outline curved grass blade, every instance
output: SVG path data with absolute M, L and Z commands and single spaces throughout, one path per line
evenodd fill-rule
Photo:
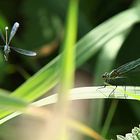
M 134 24 L 140 21 L 140 18 L 138 14 L 137 7 L 133 7 L 135 8 L 131 8 L 115 16 L 104 22 L 97 27 L 91 31 L 77 43 L 77 46 L 83 46 L 82 49 L 77 47 L 77 61 L 77 65 L 79 66 L 85 62 L 85 60 L 86 60 L 95 54 L 100 49 L 111 39 L 117 35 L 122 34 L 126 31 L 130 29 Z M 80 59 L 78 59 L 79 58 L 80 56 Z

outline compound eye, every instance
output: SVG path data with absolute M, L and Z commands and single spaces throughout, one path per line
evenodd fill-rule
M 104 75 L 103 73 L 102 78 L 105 79 L 106 77 L 105 73 Z
M 102 79 L 103 78 L 106 76 L 102 75 Z
M 106 71 L 102 76 L 103 79 L 106 79 L 108 77 L 108 73 Z

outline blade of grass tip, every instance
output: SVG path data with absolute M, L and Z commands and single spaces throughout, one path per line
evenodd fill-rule
M 77 28 L 78 12 L 78 8 L 79 0 L 70 0 L 69 8 L 67 18 L 66 31 L 64 43 L 61 49 L 62 54 L 60 60 L 60 88 L 58 96 L 58 102 L 63 104 L 67 99 L 67 95 L 69 92 L 69 88 L 70 90 L 73 86 L 74 82 L 75 62 L 75 45 L 77 33 Z

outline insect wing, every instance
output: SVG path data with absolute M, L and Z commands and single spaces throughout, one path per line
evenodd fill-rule
M 18 27 L 19 27 L 19 23 L 17 22 L 15 22 L 12 28 L 10 35 L 8 45 L 12 39 L 17 31 Z
M 19 53 L 24 55 L 31 56 L 36 56 L 36 52 L 25 50 L 20 48 L 10 47 L 10 48 Z
M 140 57 L 139 59 L 129 62 L 121 66 L 116 69 L 117 72 L 121 74 L 119 75 L 122 75 L 126 73 L 131 71 L 135 71 L 139 66 L 140 68 Z

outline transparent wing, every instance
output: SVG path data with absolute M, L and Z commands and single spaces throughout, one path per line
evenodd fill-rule
M 17 22 L 15 22 L 10 33 L 10 35 L 8 43 L 9 44 L 12 39 L 17 31 L 18 27 L 19 27 L 19 23 Z
M 24 55 L 31 56 L 36 56 L 37 55 L 36 52 L 25 50 L 20 48 L 10 47 L 10 48 L 19 53 Z
M 135 71 L 139 69 L 140 65 L 140 57 L 139 59 L 129 62 L 117 68 L 116 71 L 121 75 L 125 74 L 126 73 L 131 71 Z

